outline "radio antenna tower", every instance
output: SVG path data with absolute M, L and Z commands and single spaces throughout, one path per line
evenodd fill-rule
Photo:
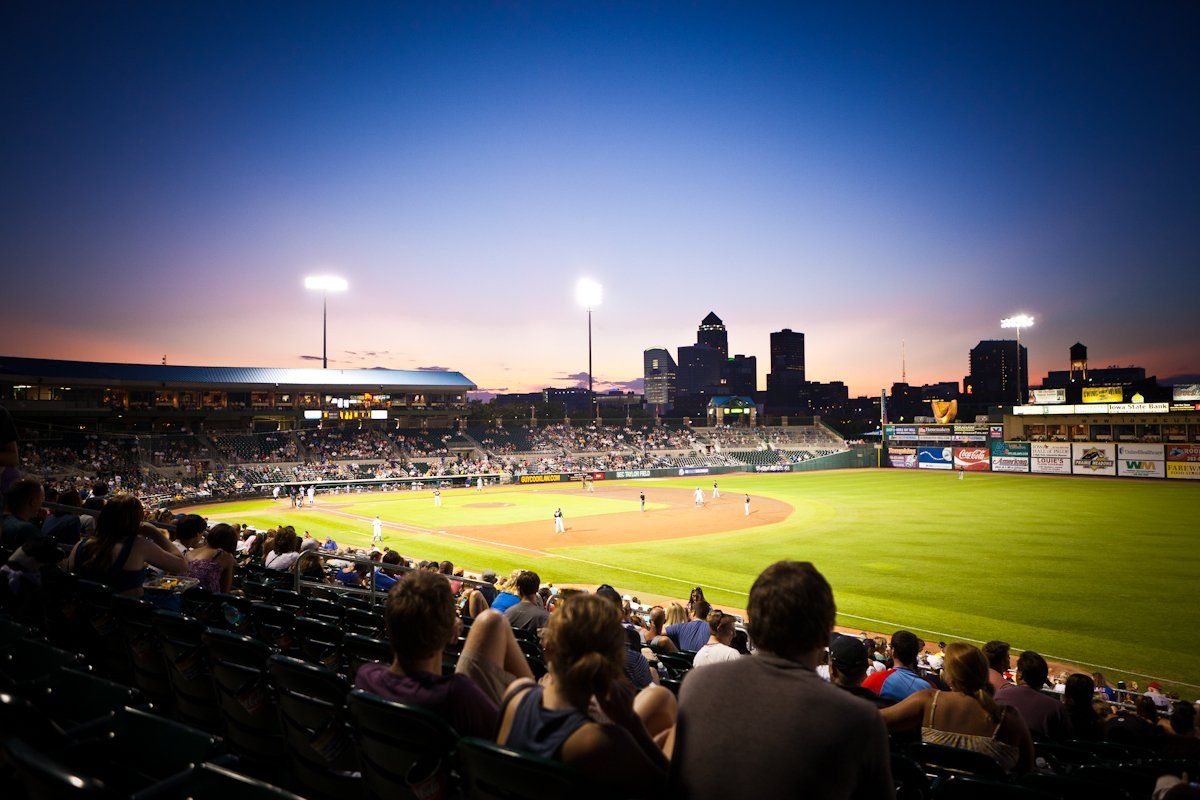
M 906 340 L 902 339 L 901 351 L 902 359 L 902 383 L 907 383 L 906 374 L 906 360 L 905 341 Z

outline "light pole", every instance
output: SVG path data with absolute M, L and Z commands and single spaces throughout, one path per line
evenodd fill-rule
M 1019 314 L 1012 317 L 1002 319 L 1001 328 L 1011 328 L 1016 330 L 1016 335 L 1017 405 L 1023 404 L 1024 392 L 1022 384 L 1022 367 L 1020 353 L 1020 332 L 1022 328 L 1032 327 L 1034 320 L 1031 316 L 1024 314 Z
M 335 276 L 324 275 L 322 276 L 309 276 L 305 278 L 305 288 L 309 290 L 318 290 L 322 292 L 323 303 L 322 344 L 322 369 L 327 368 L 327 296 L 329 292 L 339 292 L 347 290 L 348 282 L 343 278 Z
M 578 304 L 587 309 L 588 329 L 588 386 L 593 418 L 599 419 L 598 408 L 593 388 L 592 346 L 592 310 L 602 302 L 602 286 L 597 282 L 589 278 L 582 278 L 576 284 L 576 297 Z

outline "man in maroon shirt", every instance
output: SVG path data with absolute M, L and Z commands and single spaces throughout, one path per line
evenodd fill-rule
M 1044 658 L 1034 651 L 1024 651 L 1017 660 L 1017 686 L 1008 685 L 999 690 L 995 696 L 996 702 L 1017 709 L 1034 737 L 1045 741 L 1058 741 L 1069 737 L 1070 727 L 1063 702 L 1043 694 L 1041 690 L 1046 684 L 1049 668 Z

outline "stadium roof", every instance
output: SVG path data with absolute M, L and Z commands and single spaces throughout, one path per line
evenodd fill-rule
M 114 386 L 217 386 L 248 389 L 284 387 L 291 388 L 333 388 L 374 390 L 387 389 L 419 392 L 438 391 L 469 391 L 478 388 L 460 372 L 425 370 L 279 368 L 156 365 L 74 361 L 0 356 L 0 381 L 7 382 L 54 383 Z

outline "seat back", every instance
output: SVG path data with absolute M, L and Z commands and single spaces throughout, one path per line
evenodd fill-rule
M 305 602 L 304 615 L 309 618 L 315 619 L 334 624 L 340 624 L 345 615 L 346 611 L 340 604 L 327 598 L 309 596 Z
M 296 655 L 304 660 L 336 669 L 341 668 L 341 654 L 343 635 L 342 629 L 335 624 L 305 617 L 294 620 L 292 635 L 296 645 Z
M 1081 781 L 1122 789 L 1136 798 L 1149 797 L 1155 788 L 1156 775 L 1139 771 L 1127 765 L 1084 765 L 1073 770 L 1071 776 Z
M 1086 781 L 1074 777 L 1034 772 L 1021 778 L 1019 782 L 1022 786 L 1044 792 L 1064 800 L 1131 800 L 1130 794 L 1120 787 Z
M 173 706 L 170 682 L 165 658 L 152 622 L 156 608 L 147 601 L 132 597 L 118 595 L 113 598 L 112 608 L 129 651 L 133 666 L 134 683 L 147 699 L 157 707 L 169 711 Z
M 297 613 L 303 610 L 305 603 L 303 596 L 291 589 L 276 588 L 271 591 L 270 600 L 271 604 L 283 607 L 289 609 Z
M 199 621 L 178 613 L 160 610 L 154 613 L 152 623 L 162 647 L 170 682 L 175 715 L 184 722 L 211 732 L 221 732 L 222 724 L 211 673 L 205 655 L 202 640 L 205 625 Z
M 127 683 L 133 681 L 133 665 L 129 648 L 123 635 L 113 607 L 114 594 L 107 585 L 79 579 L 75 585 L 79 605 L 78 609 L 80 640 L 75 646 L 83 648 L 88 662 L 101 674 L 111 679 Z
M 279 787 L 233 771 L 214 763 L 204 763 L 179 778 L 153 791 L 153 800 L 184 800 L 218 798 L 225 800 L 302 800 L 302 798 Z
M 54 673 L 45 684 L 32 693 L 29 698 L 39 711 L 51 720 L 69 735 L 80 735 L 82 731 L 104 724 L 114 715 L 127 706 L 142 706 L 145 701 L 139 691 L 94 675 L 70 669 L 62 669 Z
M 238 754 L 264 764 L 274 765 L 284 750 L 284 742 L 267 666 L 272 651 L 269 646 L 255 639 L 216 628 L 208 628 L 202 636 L 228 744 Z
M 934 800 L 1055 800 L 1055 796 L 1044 792 L 1003 781 L 985 779 L 961 775 L 953 775 L 939 779 L 933 794 Z
M 379 613 L 357 608 L 347 608 L 343 621 L 344 630 L 375 638 L 383 638 L 385 634 L 385 625 L 383 617 Z
M 457 750 L 466 796 L 486 800 L 578 800 L 592 795 L 576 771 L 558 762 L 525 754 L 482 740 L 468 737 L 460 740 Z
M 98 780 L 78 774 L 49 758 L 23 742 L 14 738 L 4 742 L 3 750 L 8 760 L 15 769 L 18 781 L 26 796 L 40 800 L 94 800 L 108 800 L 116 797 Z
M 342 648 L 345 674 L 353 681 L 359 669 L 363 664 L 373 662 L 390 663 L 393 658 L 391 647 L 387 641 L 351 632 L 344 634 Z
M 359 745 L 364 775 L 369 792 L 379 799 L 408 796 L 414 791 L 413 783 L 438 784 L 444 793 L 449 789 L 451 757 L 459 736 L 443 719 L 425 709 L 393 702 L 356 688 L 349 696 L 348 706 Z
M 346 796 L 361 791 L 361 779 L 356 773 L 360 770 L 358 755 L 346 708 L 346 700 L 350 687 L 347 681 L 331 669 L 282 655 L 273 655 L 269 661 L 269 669 L 276 691 L 280 720 L 293 773 L 304 794 L 343 800 Z
M 265 603 L 254 603 L 250 610 L 251 625 L 254 637 L 284 652 L 290 652 L 294 646 L 292 628 L 296 618 L 295 613 L 279 606 Z
M 930 795 L 930 786 L 928 778 L 923 768 L 914 759 L 901 753 L 891 752 L 890 759 L 892 776 L 896 789 L 896 800 L 926 800 Z
M 1006 776 L 1003 770 L 995 760 L 983 753 L 927 742 L 919 742 L 908 747 L 906 753 L 930 772 L 942 775 L 966 775 L 988 780 L 1004 781 Z
M 22 693 L 32 690 L 36 686 L 46 683 L 56 671 L 63 667 L 76 666 L 83 668 L 82 659 L 78 654 L 57 648 L 40 641 L 24 639 L 12 643 L 0 653 L 0 688 L 7 688 Z

